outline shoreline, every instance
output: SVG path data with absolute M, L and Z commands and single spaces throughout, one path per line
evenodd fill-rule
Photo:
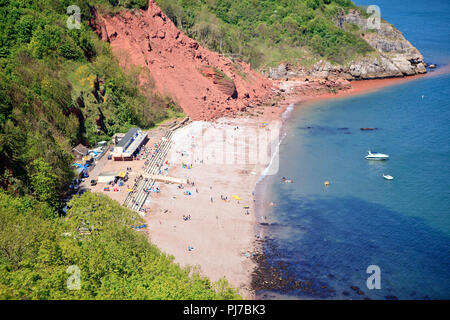
M 351 88 L 346 90 L 341 90 L 336 93 L 323 93 L 315 95 L 299 95 L 295 94 L 286 99 L 284 103 L 283 112 L 278 116 L 281 120 L 281 132 L 284 134 L 280 141 L 280 146 L 286 134 L 284 124 L 290 117 L 295 108 L 311 106 L 321 101 L 336 98 L 344 98 L 372 93 L 386 88 L 416 80 L 449 73 L 450 68 L 445 68 L 445 70 L 441 70 L 430 73 L 398 78 L 391 78 L 367 80 L 359 80 L 351 82 Z M 258 264 L 254 271 L 254 274 L 267 281 L 267 285 L 274 284 L 276 289 L 280 285 L 277 281 L 273 281 L 274 276 L 278 281 L 278 278 L 283 272 L 280 273 L 276 271 L 270 270 L 266 260 L 265 261 L 264 243 L 266 239 L 265 227 L 270 225 L 267 213 L 270 209 L 268 204 L 264 200 L 270 186 L 273 181 L 270 176 L 261 175 L 254 188 L 256 202 L 255 207 L 255 216 L 256 220 L 255 229 L 255 233 L 257 237 L 255 244 L 256 251 L 263 255 L 254 264 Z M 253 299 L 265 299 L 267 296 L 266 292 L 258 296 L 254 290 L 253 295 Z M 293 278 L 288 281 L 283 279 L 284 284 L 293 281 Z M 257 223 L 259 217 L 259 221 L 263 222 L 263 216 L 265 224 Z M 290 81 L 284 81 L 285 83 Z

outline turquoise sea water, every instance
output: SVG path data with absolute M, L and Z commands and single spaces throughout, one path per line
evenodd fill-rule
M 290 271 L 299 279 L 311 281 L 314 293 L 298 290 L 283 293 L 287 297 L 310 298 L 383 299 L 395 297 L 402 299 L 450 299 L 450 74 L 445 74 L 416 80 L 366 95 L 323 101 L 308 107 L 296 107 L 285 124 L 287 135 L 280 147 L 280 168 L 278 174 L 271 178 L 265 200 L 274 202 L 276 206 L 267 213 L 272 225 L 266 230 L 281 256 L 272 259 L 272 264 L 281 260 L 288 263 Z M 450 63 L 450 1 L 414 1 L 357 1 L 358 5 L 376 4 L 380 6 L 383 18 L 392 23 L 422 52 L 427 62 L 443 67 Z M 381 270 L 381 289 L 369 290 L 366 286 L 368 265 L 378 265 Z M 387 162 L 371 162 L 363 159 L 369 148 L 390 155 Z M 294 184 L 280 183 L 281 176 L 294 179 Z M 383 180 L 382 173 L 388 173 L 396 178 L 392 181 Z M 358 295 L 350 286 L 358 286 L 365 294 Z M 377 127 L 377 131 L 361 131 L 360 127 Z M 328 189 L 323 185 L 326 180 L 331 181 Z

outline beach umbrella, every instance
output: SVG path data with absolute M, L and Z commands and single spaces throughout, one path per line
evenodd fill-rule
M 249 207 L 250 206 L 246 205 L 242 208 L 247 209 L 249 209 Z
M 240 197 L 236 195 L 232 195 L 233 198 L 237 200 L 241 200 L 241 198 Z

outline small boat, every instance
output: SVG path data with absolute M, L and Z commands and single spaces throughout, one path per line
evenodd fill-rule
M 293 180 L 292 179 L 288 179 L 284 177 L 281 179 L 282 182 L 287 183 L 293 183 Z
M 370 160 L 387 160 L 389 157 L 389 155 L 376 152 L 371 152 L 369 149 L 367 157 L 366 155 L 365 158 L 365 159 Z
M 377 128 L 360 128 L 361 131 L 370 131 L 377 130 Z
M 392 180 L 395 178 L 390 175 L 382 173 L 384 174 L 382 175 L 384 179 L 388 180 Z

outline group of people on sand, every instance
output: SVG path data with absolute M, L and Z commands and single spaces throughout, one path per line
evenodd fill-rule
M 184 221 L 188 221 L 191 220 L 191 215 L 190 214 L 188 215 L 183 215 L 183 219 Z
M 183 163 L 182 162 L 182 167 L 183 169 L 187 168 L 188 169 L 192 169 L 193 167 L 192 162 L 190 165 Z
M 188 178 L 187 183 L 187 184 L 194 187 L 195 185 L 195 184 L 192 180 L 192 183 Z
M 160 191 L 159 187 L 149 187 L 145 189 L 146 194 L 147 193 L 152 192 L 156 193 L 160 193 Z

